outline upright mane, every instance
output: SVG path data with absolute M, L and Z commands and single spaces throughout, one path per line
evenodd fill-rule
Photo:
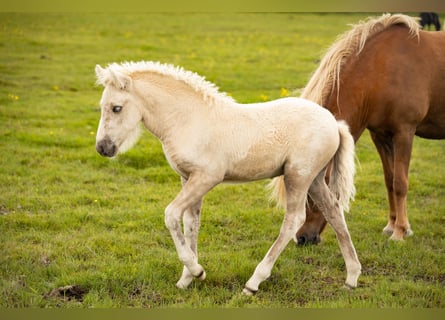
M 337 95 L 339 90 L 339 80 L 342 65 L 353 55 L 359 55 L 368 39 L 385 30 L 394 25 L 403 25 L 407 27 L 411 35 L 418 37 L 420 28 L 415 18 L 400 14 L 385 14 L 377 18 L 369 18 L 354 25 L 351 30 L 341 35 L 327 51 L 321 61 L 319 66 L 302 92 L 301 97 L 311 100 L 321 105 L 325 102 L 326 97 L 331 93 L 333 89 L 337 86 Z
M 172 78 L 182 82 L 191 87 L 195 91 L 201 94 L 206 102 L 213 103 L 213 104 L 219 101 L 228 102 L 233 102 L 235 101 L 224 92 L 220 92 L 217 86 L 196 73 L 186 70 L 181 67 L 163 63 L 150 61 L 142 61 L 138 62 L 125 62 L 120 64 L 116 63 L 109 64 L 102 76 L 96 80 L 99 85 L 113 85 L 118 87 L 122 87 L 123 79 L 136 73 L 154 73 Z

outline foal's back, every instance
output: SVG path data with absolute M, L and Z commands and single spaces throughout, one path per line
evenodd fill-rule
M 251 180 L 269 178 L 283 174 L 284 166 L 291 163 L 297 170 L 315 171 L 320 169 L 331 159 L 338 147 L 339 138 L 337 121 L 329 111 L 310 101 L 298 98 L 283 98 L 271 102 L 258 104 L 238 105 L 227 113 L 233 122 L 230 126 L 238 126 L 235 136 L 226 131 L 226 143 L 233 145 L 226 154 L 229 158 L 225 181 L 242 180 Z M 242 121 L 237 122 L 235 118 Z

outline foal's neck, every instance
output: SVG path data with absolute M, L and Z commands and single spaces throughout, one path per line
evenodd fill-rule
M 216 107 L 210 105 L 205 101 L 202 93 L 198 92 L 185 83 L 167 76 L 153 73 L 149 73 L 141 77 L 135 77 L 136 83 L 135 87 L 138 95 L 140 95 L 144 102 L 143 111 L 143 122 L 146 128 L 159 138 L 162 142 L 173 134 L 182 127 L 188 126 L 199 117 L 205 117 Z

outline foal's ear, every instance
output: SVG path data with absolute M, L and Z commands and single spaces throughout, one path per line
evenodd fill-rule
M 95 68 L 96 78 L 97 78 L 96 83 L 96 84 L 105 86 L 107 82 L 109 82 L 107 75 L 108 74 L 106 69 L 102 68 L 98 63 Z
M 98 64 L 95 67 L 95 72 L 97 77 L 98 77 L 103 74 L 104 69 Z
M 126 74 L 120 72 L 115 70 L 110 70 L 110 73 L 111 75 L 114 79 L 114 85 L 120 89 L 123 90 L 129 90 L 130 87 L 132 82 L 132 78 Z
M 127 90 L 130 88 L 132 81 L 131 77 L 119 71 L 112 68 L 103 68 L 99 65 L 96 65 L 95 70 L 96 75 L 97 79 L 97 84 L 103 85 L 103 86 L 111 84 L 122 90 Z

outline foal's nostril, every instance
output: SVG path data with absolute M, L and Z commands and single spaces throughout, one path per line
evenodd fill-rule
M 116 155 L 117 151 L 117 148 L 115 144 L 110 141 L 112 140 L 107 139 L 103 139 L 96 144 L 96 149 L 98 153 L 102 156 L 108 157 L 112 157 Z
M 98 143 L 96 145 L 96 151 L 101 155 L 103 155 L 104 151 L 104 149 L 102 145 Z
M 106 156 L 106 152 L 105 147 L 103 143 L 99 143 L 96 145 L 96 149 L 98 153 L 102 156 Z

